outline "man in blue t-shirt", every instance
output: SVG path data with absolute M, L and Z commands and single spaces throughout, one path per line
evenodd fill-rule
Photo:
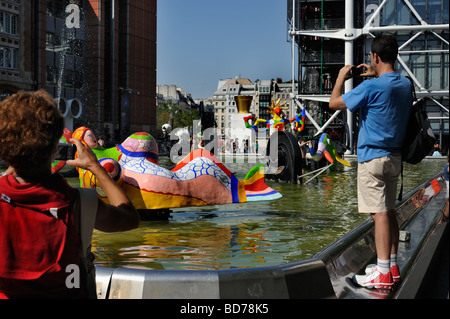
M 399 229 L 395 213 L 395 203 L 398 178 L 401 168 L 401 150 L 406 131 L 407 122 L 412 102 L 412 86 L 410 81 L 405 77 L 395 72 L 394 67 L 398 52 L 398 45 L 395 37 L 379 35 L 372 41 L 370 55 L 372 65 L 360 64 L 356 68 L 365 68 L 365 72 L 360 76 L 376 77 L 365 81 L 349 92 L 342 94 L 342 89 L 345 81 L 352 77 L 350 70 L 355 66 L 346 65 L 340 71 L 330 99 L 330 109 L 335 110 L 342 110 L 347 109 L 353 112 L 359 109 L 359 130 L 357 150 L 358 158 L 358 208 L 360 213 L 370 213 L 375 223 L 375 241 L 377 252 L 377 266 L 366 270 L 367 275 L 354 277 L 355 281 L 362 286 L 369 288 L 380 288 L 391 289 L 394 282 L 399 281 L 400 275 L 396 260 L 399 236 Z

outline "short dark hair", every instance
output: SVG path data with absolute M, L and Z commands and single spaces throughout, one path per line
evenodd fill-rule
M 371 48 L 371 52 L 377 54 L 384 63 L 389 63 L 394 64 L 397 58 L 398 52 L 398 44 L 396 38 L 392 36 L 386 35 L 379 35 L 372 41 Z

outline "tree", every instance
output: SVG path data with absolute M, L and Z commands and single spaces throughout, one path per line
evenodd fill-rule
M 193 109 L 189 111 L 184 111 L 175 103 L 171 100 L 167 100 L 157 106 L 157 127 L 160 129 L 164 124 L 169 123 L 172 127 L 172 129 L 177 128 L 188 127 L 192 129 L 193 125 L 193 120 L 199 119 L 199 115 L 198 110 Z
M 168 123 L 172 125 L 173 119 L 173 115 L 179 108 L 171 99 L 157 105 L 157 125 L 160 129 L 164 124 Z

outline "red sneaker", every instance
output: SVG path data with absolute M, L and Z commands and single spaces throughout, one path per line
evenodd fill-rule
M 398 265 L 397 265 L 390 267 L 390 270 L 393 280 L 394 283 L 400 281 L 400 274 Z M 365 271 L 366 275 L 368 275 L 374 271 L 376 270 L 376 264 L 370 264 L 366 267 Z
M 358 284 L 363 287 L 369 288 L 384 289 L 392 289 L 393 283 L 393 281 L 392 276 L 390 272 L 388 274 L 384 275 L 377 270 L 374 271 L 367 275 L 355 275 L 354 277 L 354 281 Z
M 390 267 L 390 270 L 393 280 L 394 283 L 400 281 L 400 276 L 399 267 L 397 265 Z

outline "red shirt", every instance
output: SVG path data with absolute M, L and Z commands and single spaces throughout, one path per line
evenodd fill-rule
M 81 241 L 78 229 L 74 223 L 73 207 L 76 197 L 76 190 L 68 185 L 66 181 L 58 174 L 53 174 L 45 180 L 38 183 L 31 183 L 21 184 L 11 175 L 0 177 L 0 298 L 40 298 L 65 298 L 82 297 L 85 289 L 79 288 L 73 288 L 69 289 L 66 285 L 66 280 L 71 273 L 66 271 L 67 265 L 79 265 Z M 80 278 L 79 282 L 82 286 L 84 281 Z

